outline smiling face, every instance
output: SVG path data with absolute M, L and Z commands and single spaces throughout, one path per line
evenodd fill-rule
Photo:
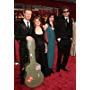
M 39 18 L 35 18 L 34 21 L 35 26 L 40 26 L 41 24 L 40 19 Z
M 24 18 L 29 21 L 31 19 L 32 11 L 30 10 L 25 10 L 24 14 Z

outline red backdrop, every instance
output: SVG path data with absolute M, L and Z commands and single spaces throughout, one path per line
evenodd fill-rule
M 20 3 L 34 5 L 39 5 L 46 6 L 59 8 L 63 6 L 67 6 L 70 7 L 71 11 L 71 16 L 76 19 L 76 3 L 72 3 L 66 2 L 55 1 L 51 0 L 52 1 L 48 0 L 14 0 L 15 3 Z

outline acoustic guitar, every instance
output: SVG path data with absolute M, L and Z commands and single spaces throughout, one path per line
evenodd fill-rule
M 25 84 L 29 87 L 33 88 L 38 86 L 42 84 L 44 80 L 44 76 L 42 72 L 41 71 L 41 65 L 36 62 L 35 53 L 35 40 L 32 38 L 31 42 L 30 40 L 27 40 L 27 45 L 29 52 L 30 62 L 26 67 L 25 69 L 26 73 L 25 80 Z

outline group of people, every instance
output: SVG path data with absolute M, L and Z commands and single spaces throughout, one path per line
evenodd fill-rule
M 30 9 L 25 9 L 23 13 L 24 14 L 24 18 L 20 21 L 17 24 L 17 30 L 15 30 L 15 38 L 16 40 L 20 40 L 20 74 L 21 84 L 24 84 L 25 68 L 26 64 L 29 63 L 29 55 L 27 47 L 27 39 L 29 38 L 33 38 L 35 39 L 35 43 L 36 47 L 35 50 L 36 60 L 41 66 L 41 70 L 44 75 L 44 76 L 48 76 L 52 74 L 50 73 L 54 73 L 53 70 L 54 59 L 55 51 L 55 46 L 57 42 L 58 48 L 58 57 L 57 61 L 56 70 L 58 72 L 60 72 L 60 69 L 63 69 L 64 71 L 68 71 L 66 67 L 66 65 L 67 65 L 70 52 L 71 44 L 73 39 L 72 38 L 73 31 L 72 28 L 72 24 L 73 22 L 71 18 L 70 17 L 70 12 L 68 7 L 63 7 L 62 10 L 62 14 L 60 15 L 56 18 L 54 14 L 50 14 L 48 17 L 47 21 L 46 21 L 39 16 L 39 15 L 34 17 L 33 22 L 31 19 L 32 14 L 32 10 Z

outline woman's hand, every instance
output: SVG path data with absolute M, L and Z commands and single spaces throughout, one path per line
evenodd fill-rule
M 47 53 L 47 44 L 45 42 L 45 53 Z
M 48 28 L 48 24 L 44 24 L 46 25 L 43 25 L 43 29 L 46 30 Z

